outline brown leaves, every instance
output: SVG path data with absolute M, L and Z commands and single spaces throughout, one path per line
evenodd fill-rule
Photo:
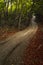
M 43 33 L 40 29 L 40 27 L 37 32 L 36 33 L 36 34 L 30 42 L 30 43 L 26 49 L 24 53 L 24 65 L 43 65 Z

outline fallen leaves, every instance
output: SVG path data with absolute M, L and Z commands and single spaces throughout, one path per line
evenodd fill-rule
M 36 33 L 32 40 L 31 39 L 30 43 L 26 49 L 24 53 L 24 65 L 43 65 L 43 33 L 41 29 L 40 30 L 40 26 Z

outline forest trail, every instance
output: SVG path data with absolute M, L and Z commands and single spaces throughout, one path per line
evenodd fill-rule
M 43 65 L 43 24 L 39 24 L 38 27 L 38 29 L 36 33 L 33 37 L 30 42 L 30 44 L 28 44 L 28 45 L 24 52 L 24 58 L 23 56 L 24 60 L 24 65 L 30 65 L 28 64 L 33 65 Z M 29 41 L 29 40 L 28 39 L 28 41 Z
M 32 21 L 32 22 L 31 22 L 32 24 L 28 28 L 22 31 L 19 32 L 12 36 L 8 41 L 4 41 L 2 44 L 0 43 L 0 65 L 12 65 L 12 63 L 14 59 L 14 63 L 15 65 L 19 65 L 20 63 L 19 62 L 21 62 L 22 57 L 21 57 L 23 55 L 24 49 L 26 48 L 27 45 L 28 45 L 28 43 L 26 44 L 26 42 L 29 42 L 27 40 L 29 39 L 29 41 L 31 40 L 35 33 L 35 34 L 38 28 L 37 24 L 35 22 Z M 10 58 L 12 58 L 11 60 Z M 21 58 L 19 59 L 19 58 Z M 17 60 L 15 61 L 15 60 Z M 11 63 L 9 64 L 9 63 Z M 5 42 L 5 43 L 4 43 Z M 18 59 L 17 58 L 18 58 Z M 10 61 L 10 62 L 9 61 Z M 11 61 L 12 61 L 12 62 Z

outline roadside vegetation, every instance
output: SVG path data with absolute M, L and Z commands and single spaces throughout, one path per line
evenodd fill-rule
M 30 23 L 31 23 L 30 21 L 31 21 L 32 15 L 33 13 L 36 15 L 36 21 L 40 22 L 40 21 L 42 22 L 43 21 L 43 0 L 0 0 L 0 38 L 1 38 L 1 34 L 3 36 L 3 33 L 2 33 L 4 31 L 4 35 L 6 32 L 10 32 L 11 29 L 11 32 L 14 32 L 14 31 L 17 32 L 19 30 L 25 29 L 26 27 L 29 26 Z M 13 31 L 12 31 L 13 28 Z M 9 33 L 8 36 L 9 36 Z M 4 29 L 3 28 L 4 28 Z M 5 31 L 4 31 L 5 30 Z

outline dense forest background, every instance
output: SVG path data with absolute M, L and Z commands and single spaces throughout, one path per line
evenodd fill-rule
M 31 22 L 30 21 L 32 17 L 33 12 L 34 13 L 37 19 L 36 20 L 40 22 L 42 22 L 43 20 L 43 0 L 0 0 L 0 27 L 5 27 L 3 26 L 12 27 L 12 26 L 18 28 L 18 29 L 22 29 L 28 26 Z

